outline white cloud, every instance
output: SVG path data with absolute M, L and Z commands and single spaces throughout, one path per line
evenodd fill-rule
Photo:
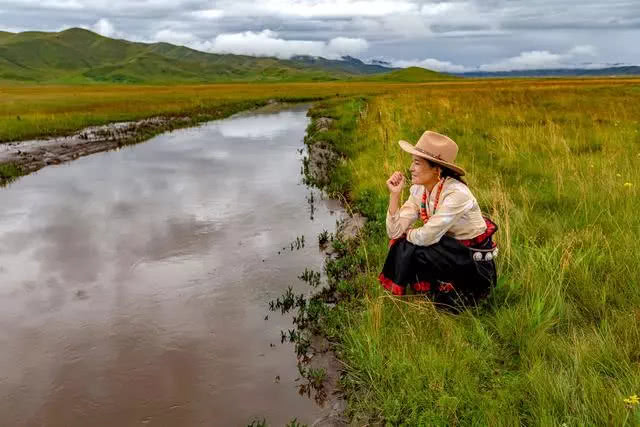
M 595 47 L 587 45 L 576 46 L 565 53 L 554 53 L 547 50 L 524 51 L 517 56 L 490 64 L 484 64 L 477 67 L 481 71 L 512 71 L 534 69 L 576 68 L 581 65 L 584 61 L 597 55 Z
M 192 12 L 190 13 L 197 18 L 206 19 L 218 19 L 224 16 L 224 11 L 219 9 L 209 9 L 205 10 L 200 10 Z
M 90 29 L 97 33 L 106 37 L 111 37 L 118 36 L 118 33 L 112 23 L 108 20 L 104 18 L 100 18 Z
M 594 46 L 588 45 L 579 45 L 581 46 L 576 46 L 567 53 L 571 56 L 589 56 L 593 57 L 597 56 L 597 50 Z
M 56 9 L 69 9 L 74 10 L 83 9 L 84 5 L 80 2 L 75 0 L 47 0 L 40 2 L 41 1 L 36 2 L 42 7 L 48 7 Z
M 268 0 L 257 2 L 251 6 L 251 15 L 260 13 L 269 15 L 292 16 L 307 18 L 327 18 L 350 17 L 379 17 L 399 13 L 404 13 L 417 10 L 417 5 L 411 1 L 369 0 Z M 235 8 L 237 12 L 241 12 L 243 16 L 246 16 L 246 9 L 242 11 L 238 8 Z M 246 4 L 241 6 L 246 8 Z
M 337 55 L 341 56 L 346 55 L 352 55 L 360 53 L 364 51 L 368 48 L 368 44 L 366 40 L 358 38 L 337 37 L 330 40 L 326 46 L 326 50 L 329 55 Z
M 427 16 L 438 16 L 442 15 L 456 11 L 460 11 L 469 5 L 466 3 L 441 2 L 439 3 L 430 3 L 423 5 L 420 11 L 422 15 Z
M 384 59 L 396 67 L 405 68 L 415 66 L 437 71 L 455 73 L 478 71 L 492 72 L 499 71 L 517 71 L 539 69 L 578 68 L 589 68 L 594 69 L 607 67 L 611 64 L 584 62 L 587 60 L 597 56 L 597 49 L 590 45 L 578 45 L 563 53 L 555 53 L 545 50 L 525 51 L 516 56 L 504 59 L 493 63 L 483 64 L 477 67 L 470 67 L 432 58 L 408 60 L 394 60 Z
M 154 38 L 156 41 L 160 41 L 178 45 L 191 46 L 198 43 L 198 40 L 192 33 L 177 31 L 170 29 L 164 29 L 155 33 Z
M 429 58 L 421 60 L 399 60 L 391 61 L 392 66 L 396 67 L 405 68 L 415 66 L 435 71 L 457 73 L 468 71 L 467 67 L 447 61 L 442 61 L 432 58 Z
M 365 39 L 339 37 L 332 39 L 327 42 L 303 40 L 286 40 L 278 37 L 277 33 L 268 29 L 260 32 L 245 31 L 241 33 L 221 34 L 216 37 L 207 50 L 217 53 L 228 53 L 257 56 L 274 56 L 279 58 L 288 59 L 295 55 L 302 55 L 321 56 L 327 58 L 337 58 L 344 55 L 357 55 L 368 48 L 368 43 Z
M 88 0 L 0 0 L 0 29 L 54 31 L 58 29 L 81 26 L 104 34 L 137 41 L 167 41 L 206 51 L 225 49 L 232 52 L 285 57 L 300 53 L 324 56 L 346 54 L 384 55 L 440 70 L 480 69 L 480 63 L 486 69 L 521 69 L 537 66 L 551 67 L 568 64 L 592 67 L 596 63 L 635 63 L 640 56 L 640 43 L 636 43 L 640 19 L 640 1 L 625 0 L 437 0 Z M 341 37 L 356 41 L 351 43 L 340 41 Z M 250 49 L 245 43 L 257 43 Z M 278 33 L 264 33 L 265 28 Z

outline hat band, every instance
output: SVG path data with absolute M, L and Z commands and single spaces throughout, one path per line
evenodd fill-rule
M 435 154 L 422 149 L 416 146 L 414 146 L 414 148 L 422 153 L 440 160 L 443 160 L 440 154 Z

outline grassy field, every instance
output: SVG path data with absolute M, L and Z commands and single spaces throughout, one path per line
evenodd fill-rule
M 280 84 L 239 84 L 151 86 L 117 85 L 80 85 L 74 86 L 42 85 L 32 86 L 10 85 L 0 86 L 0 97 L 3 101 L 0 105 L 0 142 L 66 134 L 91 125 L 98 125 L 116 121 L 135 120 L 159 115 L 176 116 L 186 115 L 206 120 L 223 117 L 234 112 L 265 104 L 268 100 L 289 101 L 315 100 L 338 95 L 344 96 L 362 93 L 381 93 L 395 85 L 385 85 L 378 83 L 296 83 Z
M 340 342 L 340 354 L 348 370 L 344 383 L 349 394 L 350 410 L 357 419 L 381 419 L 391 424 L 426 425 L 640 425 L 638 407 L 623 400 L 640 393 L 640 252 L 637 244 L 640 172 L 640 79 L 442 81 L 425 84 L 383 83 L 228 84 L 188 86 L 0 86 L 0 142 L 69 133 L 89 125 L 161 115 L 188 115 L 204 119 L 220 117 L 273 99 L 290 101 L 342 97 L 321 103 L 312 114 L 336 117 L 336 127 L 322 135 L 349 159 L 336 167 L 329 191 L 347 195 L 351 205 L 371 218 L 361 240 L 351 247 L 334 271 L 340 292 L 346 296 L 327 321 L 327 332 Z M 391 297 L 382 291 L 376 279 L 387 251 L 384 221 L 388 197 L 384 182 L 392 171 L 407 169 L 410 158 L 397 147 L 397 139 L 415 140 L 427 128 L 452 136 L 460 146 L 459 163 L 469 171 L 469 184 L 484 209 L 499 225 L 499 285 L 486 306 L 457 316 L 439 313 L 423 300 Z
M 246 83 L 224 84 L 155 86 L 143 85 L 26 85 L 11 84 L 0 85 L 0 142 L 29 139 L 47 136 L 64 135 L 91 125 L 99 125 L 115 121 L 134 120 L 160 115 L 176 116 L 187 115 L 205 120 L 220 118 L 237 111 L 264 104 L 269 100 L 292 101 L 315 100 L 328 97 L 373 94 L 412 90 L 422 87 L 440 87 L 451 91 L 488 89 L 508 85 L 525 90 L 531 83 L 526 80 L 514 80 L 507 83 L 500 80 L 458 80 L 453 82 L 411 83 L 365 82 L 350 82 L 255 84 Z M 586 86 L 601 85 L 605 82 L 612 85 L 625 85 L 634 80 L 622 79 L 585 79 L 582 84 Z M 550 89 L 576 84 L 569 80 L 550 79 L 537 81 L 537 85 Z
M 321 103 L 312 113 L 317 116 L 329 115 L 337 119 L 335 128 L 323 136 L 349 159 L 336 167 L 330 190 L 346 195 L 353 207 L 371 218 L 361 240 L 347 251 L 345 258 L 329 268 L 344 298 L 327 321 L 326 331 L 337 340 L 347 373 L 344 384 L 349 394 L 350 411 L 359 421 L 383 420 L 392 425 L 539 425 L 543 426 L 640 425 L 640 411 L 632 396 L 640 393 L 640 248 L 636 242 L 640 233 L 640 80 L 616 85 L 558 81 L 556 85 L 502 81 L 489 86 L 477 83 L 466 86 L 427 86 L 364 99 Z M 427 302 L 416 297 L 391 297 L 376 281 L 388 248 L 383 224 L 389 197 L 384 182 L 393 170 L 407 170 L 410 158 L 396 145 L 399 138 L 415 142 L 425 128 L 449 134 L 460 146 L 459 163 L 469 172 L 468 181 L 483 210 L 499 223 L 499 285 L 485 306 L 455 316 L 438 312 Z

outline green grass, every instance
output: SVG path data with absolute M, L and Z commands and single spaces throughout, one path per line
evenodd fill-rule
M 21 169 L 17 166 L 13 164 L 9 163 L 10 164 L 0 164 L 0 186 L 12 181 L 17 178 L 24 174 Z
M 326 83 L 248 84 L 237 83 L 233 84 L 153 86 L 145 85 L 42 85 L 31 86 L 13 85 L 0 86 L 0 97 L 4 100 L 0 105 L 0 142 L 68 134 L 88 126 L 99 125 L 117 121 L 136 120 L 160 115 L 167 116 L 188 116 L 197 121 L 217 119 L 238 111 L 265 104 L 271 100 L 295 102 L 308 101 L 357 93 L 379 93 L 389 90 L 387 86 L 376 83 Z
M 411 82 L 415 83 L 442 80 L 455 80 L 460 78 L 455 76 L 437 72 L 418 67 L 408 67 L 408 68 L 387 73 L 375 75 L 367 78 L 367 80 L 380 81 Z
M 343 382 L 348 394 L 351 414 L 360 422 L 380 420 L 393 425 L 568 425 L 640 425 L 640 412 L 624 404 L 625 397 L 640 393 L 640 250 L 636 242 L 640 229 L 637 213 L 640 206 L 640 94 L 637 82 L 618 86 L 576 84 L 551 88 L 531 83 L 525 88 L 506 82 L 490 86 L 476 84 L 465 89 L 433 86 L 364 99 L 322 103 L 312 114 L 337 118 L 334 129 L 322 135 L 349 159 L 336 168 L 329 190 L 345 195 L 351 206 L 371 218 L 361 238 L 333 270 L 340 269 L 338 287 L 345 297 L 329 317 L 326 332 L 339 342 L 339 353 L 347 368 Z M 384 222 L 388 198 L 385 181 L 392 171 L 406 169 L 410 159 L 396 144 L 399 139 L 415 141 L 426 128 L 452 136 L 460 146 L 459 163 L 469 171 L 468 183 L 483 208 L 501 226 L 496 238 L 500 246 L 498 286 L 485 306 L 454 316 L 436 311 L 428 302 L 414 297 L 394 298 L 382 290 L 376 279 L 388 250 Z

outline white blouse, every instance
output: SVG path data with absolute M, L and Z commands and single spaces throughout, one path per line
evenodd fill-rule
M 409 199 L 392 216 L 387 210 L 386 224 L 387 234 L 390 239 L 398 238 L 406 232 L 408 241 L 416 245 L 428 246 L 438 242 L 445 234 L 459 240 L 471 239 L 485 232 L 487 227 L 477 202 L 475 198 L 467 186 L 457 180 L 447 177 L 444 182 L 436 212 L 433 211 L 436 199 L 438 183 L 427 197 L 426 209 L 430 219 L 421 227 L 408 230 L 420 216 L 420 205 L 425 187 L 421 185 L 411 185 Z

